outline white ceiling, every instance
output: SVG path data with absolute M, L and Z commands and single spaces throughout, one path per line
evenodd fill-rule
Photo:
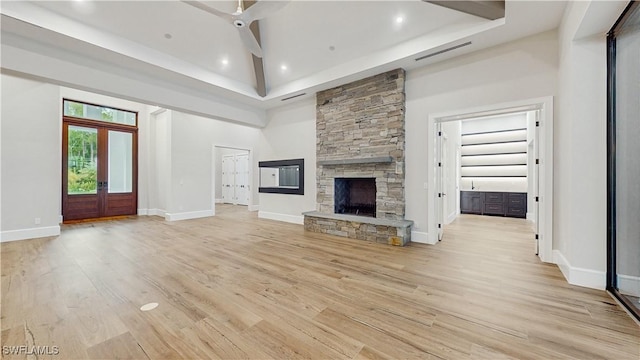
M 316 91 L 397 67 L 414 68 L 558 27 L 566 3 L 561 1 L 507 1 L 506 18 L 491 21 L 417 0 L 409 1 L 292 1 L 277 13 L 260 21 L 260 26 L 267 91 L 266 98 L 258 97 L 251 54 L 243 46 L 235 28 L 220 18 L 179 1 L 83 1 L 1 2 L 3 43 L 54 53 L 108 68 L 112 71 L 150 77 L 155 81 L 172 84 L 195 92 L 214 95 L 262 108 L 282 105 L 281 99 L 302 93 L 312 94 Z M 472 40 L 472 45 L 418 62 L 414 58 Z M 236 1 L 207 1 L 208 6 L 230 13 L 238 6 Z M 397 22 L 398 16 L 403 18 L 402 24 Z

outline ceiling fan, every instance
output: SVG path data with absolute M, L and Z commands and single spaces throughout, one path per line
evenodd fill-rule
M 258 41 L 252 32 L 249 27 L 253 21 L 262 19 L 276 12 L 288 4 L 290 1 L 259 1 L 248 8 L 244 10 L 243 0 L 238 0 L 238 6 L 236 12 L 232 13 L 226 13 L 210 7 L 199 1 L 183 0 L 182 1 L 197 8 L 215 15 L 227 21 L 233 25 L 238 29 L 242 41 L 245 46 L 251 53 L 257 57 L 262 58 L 262 50 Z

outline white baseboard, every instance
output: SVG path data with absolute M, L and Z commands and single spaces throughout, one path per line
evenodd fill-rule
M 300 215 L 292 215 L 277 213 L 268 212 L 262 211 L 258 211 L 258 218 L 273 220 L 285 222 L 303 225 L 304 223 L 304 216 Z
M 411 233 L 411 242 L 429 244 L 433 245 L 436 243 L 431 242 L 429 238 L 428 233 L 425 232 L 413 231 Z
M 617 276 L 617 287 L 621 293 L 638 297 L 640 297 L 640 277 L 636 276 L 623 275 L 619 274 Z
M 604 271 L 600 271 L 589 269 L 573 267 L 562 253 L 558 250 L 553 250 L 553 259 L 555 264 L 557 264 L 569 284 L 602 290 L 606 289 L 606 274 Z
M 178 213 L 165 213 L 165 220 L 170 221 L 175 221 L 193 219 L 214 216 L 214 210 L 205 210 L 201 211 L 188 212 Z
M 527 212 L 526 215 L 526 220 L 530 221 L 534 221 L 534 214 L 529 212 Z
M 224 203 L 224 199 L 220 198 L 221 199 L 216 198 L 215 201 L 216 204 L 219 204 Z
M 249 211 L 259 211 L 259 205 L 249 205 L 248 208 Z
M 0 232 L 0 242 L 6 242 L 22 240 L 45 237 L 56 236 L 60 235 L 60 226 L 55 226 L 45 227 L 25 229 L 4 231 Z
M 457 212 L 450 213 L 446 220 L 446 224 L 450 224 L 452 222 L 457 218 L 458 214 Z
M 165 210 L 157 209 L 138 209 L 137 211 L 138 215 L 143 216 L 158 216 L 165 217 Z

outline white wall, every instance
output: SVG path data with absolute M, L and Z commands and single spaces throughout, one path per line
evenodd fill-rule
M 260 129 L 171 111 L 164 111 L 143 104 L 3 74 L 1 79 L 2 91 L 1 153 L 2 177 L 1 181 L 2 205 L 1 233 L 3 241 L 24 239 L 58 234 L 61 211 L 61 193 L 62 99 L 66 98 L 129 110 L 138 112 L 138 213 L 165 216 L 170 220 L 174 220 L 213 215 L 212 177 L 212 152 L 214 144 L 250 149 L 257 144 L 260 137 Z M 252 196 L 254 205 L 257 201 L 257 188 L 254 187 Z M 257 184 L 257 171 L 253 171 L 254 183 Z M 253 160 L 252 169 L 257 169 L 257 160 Z
M 605 33 L 601 31 L 588 37 L 576 38 L 576 34 L 580 28 L 590 7 L 590 2 L 572 2 L 568 5 L 559 33 L 560 47 L 558 120 L 555 129 L 555 173 L 554 190 L 555 196 L 554 213 L 556 217 L 554 224 L 554 257 L 570 283 L 603 289 L 605 285 L 606 255 L 606 50 Z
M 59 217 L 61 213 L 61 111 L 60 88 L 56 86 L 9 76 L 4 74 L 0 76 L 1 86 L 1 149 L 2 178 L 1 182 L 2 202 L 1 239 L 5 241 L 44 236 L 59 235 Z M 36 224 L 36 218 L 40 218 L 40 223 Z
M 167 219 L 175 220 L 213 215 L 214 192 L 213 153 L 214 146 L 232 147 L 251 150 L 250 158 L 254 161 L 250 163 L 253 184 L 257 184 L 257 162 L 256 157 L 260 152 L 254 148 L 260 137 L 260 129 L 201 117 L 172 111 L 171 126 L 171 193 L 167 208 Z M 252 205 L 256 205 L 257 191 L 255 185 L 251 192 Z
M 165 217 L 171 186 L 170 166 L 171 162 L 171 111 L 153 108 L 148 109 L 150 113 L 148 144 L 148 156 L 144 162 L 144 157 L 139 158 L 139 164 L 147 163 L 149 171 L 146 194 L 148 201 L 147 203 L 139 203 L 139 214 L 155 215 Z
M 147 130 L 148 118 L 145 113 L 146 105 L 36 81 L 3 74 L 1 78 L 2 85 L 2 194 L 2 240 L 5 241 L 53 235 L 59 233 L 59 221 L 61 214 L 61 193 L 62 99 L 67 98 L 139 112 L 139 156 L 143 157 L 147 156 L 145 134 Z M 139 164 L 139 203 L 146 203 L 146 162 Z M 40 224 L 35 224 L 36 218 L 40 218 Z
M 432 145 L 427 137 L 427 120 L 430 113 L 441 113 L 476 107 L 555 95 L 557 91 L 557 32 L 550 31 L 509 43 L 407 72 L 406 93 L 406 193 L 411 195 L 407 197 L 406 208 L 406 217 L 414 221 L 414 230 L 421 238 L 434 229 L 427 229 L 427 209 L 428 205 L 427 192 L 423 185 L 427 180 L 426 156 L 433 156 L 431 149 Z
M 313 99 L 267 111 L 268 124 L 262 131 L 262 135 L 260 143 L 260 161 L 305 158 L 305 190 L 304 195 L 275 194 L 259 193 L 260 205 L 259 217 L 285 221 L 302 224 L 303 220 L 302 212 L 316 210 L 316 135 L 315 120 L 316 116 L 315 99 Z

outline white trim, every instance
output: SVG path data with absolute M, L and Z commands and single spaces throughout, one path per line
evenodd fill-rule
M 411 233 L 411 242 L 427 244 L 433 245 L 436 243 L 432 243 L 429 238 L 428 233 L 425 232 L 413 231 Z
M 214 216 L 214 210 L 205 210 L 201 211 L 188 212 L 176 213 L 165 213 L 165 220 L 170 221 L 175 221 L 193 219 Z
M 266 219 L 279 221 L 303 225 L 304 223 L 304 216 L 291 215 L 278 213 L 267 212 L 263 211 L 258 211 L 258 217 L 262 219 Z
M 455 212 L 450 213 L 445 222 L 445 224 L 449 224 L 455 220 L 459 214 L 456 210 Z
M 138 209 L 137 211 L 138 215 L 143 216 L 159 216 L 164 217 L 166 213 L 165 210 L 157 209 Z
M 526 214 L 526 220 L 533 222 L 534 220 L 534 213 L 528 212 Z
M 220 198 L 216 198 L 215 201 L 216 204 L 220 204 L 224 203 L 224 199 Z
M 248 211 L 259 211 L 260 206 L 258 205 L 249 205 L 248 207 Z
M 617 274 L 617 287 L 621 293 L 638 297 L 640 297 L 640 277 L 634 276 L 625 275 Z
M 159 108 L 151 112 L 150 111 L 150 115 L 156 116 L 167 111 L 167 110 L 168 109 L 159 107 Z
M 56 236 L 60 235 L 60 225 L 45 227 L 14 230 L 4 231 L 0 232 L 0 242 L 6 242 L 22 240 L 38 238 Z
M 148 209 L 148 215 L 151 216 L 158 216 L 165 217 L 166 215 L 166 211 L 161 209 Z
M 558 250 L 553 250 L 553 259 L 560 269 L 568 283 L 579 286 L 597 289 L 604 290 L 606 286 L 606 274 L 604 271 L 600 271 L 589 269 L 573 267 L 562 253 Z
M 436 208 L 435 204 L 437 200 L 436 181 L 436 159 L 437 154 L 435 125 L 439 122 L 460 120 L 482 116 L 501 111 L 528 110 L 539 109 L 541 114 L 539 132 L 539 156 L 540 160 L 539 183 L 540 215 L 539 220 L 539 257 L 544 262 L 552 262 L 553 256 L 553 96 L 538 98 L 465 109 L 461 109 L 435 114 L 428 114 L 427 139 L 432 144 L 427 159 L 428 182 L 427 193 L 428 210 L 427 215 L 427 227 L 431 243 L 437 242 L 436 219 Z
M 61 215 L 59 215 L 58 222 L 60 224 L 64 223 L 63 222 L 63 216 Z

